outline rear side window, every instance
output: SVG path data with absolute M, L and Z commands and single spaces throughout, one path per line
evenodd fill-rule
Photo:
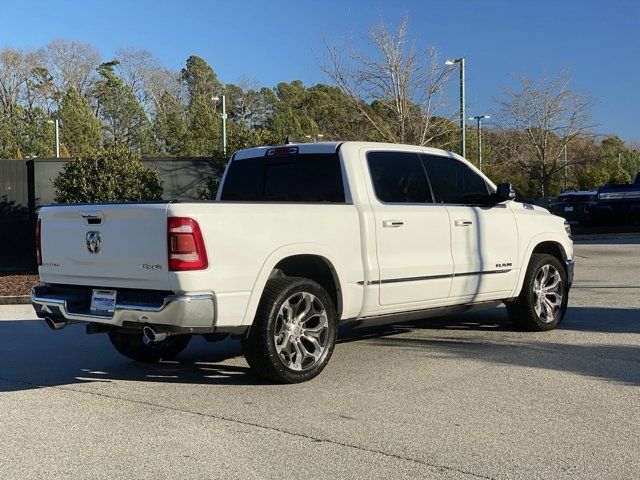
M 226 176 L 221 195 L 221 200 L 250 201 L 299 202 L 316 203 L 314 202 L 345 203 L 345 198 L 342 174 L 338 154 L 296 154 L 271 157 L 259 157 L 232 161 Z
M 376 197 L 383 202 L 392 203 L 432 203 L 432 198 L 426 174 L 423 166 L 417 153 L 399 152 L 368 152 L 367 160 Z
M 463 204 L 473 204 L 478 203 L 489 193 L 489 189 L 484 179 L 463 163 L 455 159 L 433 155 L 421 155 L 427 171 L 436 202 L 444 203 Z
M 264 170 L 264 158 L 251 158 L 238 161 L 233 161 L 229 167 L 224 181 L 221 199 L 226 200 L 258 201 L 263 198 Z

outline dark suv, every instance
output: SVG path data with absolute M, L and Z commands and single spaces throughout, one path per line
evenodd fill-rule
M 597 190 L 583 191 L 573 191 L 566 191 L 559 195 L 555 201 L 550 204 L 550 209 L 553 214 L 563 217 L 571 224 L 590 225 L 593 221 L 593 215 L 594 209 L 597 203 Z
M 636 226 L 640 225 L 640 171 L 632 184 L 610 185 L 604 185 L 598 189 L 598 203 L 594 213 L 594 218 L 599 224 L 622 225 L 632 225 Z

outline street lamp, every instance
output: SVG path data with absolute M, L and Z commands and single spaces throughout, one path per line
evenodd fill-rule
M 461 156 L 465 157 L 466 144 L 465 123 L 465 56 L 457 59 L 450 59 L 445 61 L 445 65 L 451 66 L 459 62 L 460 66 L 460 117 L 461 139 Z
M 227 116 L 226 112 L 226 108 L 225 95 L 222 95 L 222 112 L 221 116 L 222 120 L 222 143 L 223 153 L 226 158 L 227 152 L 227 146 L 226 123 Z M 210 98 L 216 103 L 220 101 L 220 98 L 217 96 Z
M 478 142 L 478 167 L 481 172 L 482 169 L 482 153 L 481 146 L 482 124 L 482 120 L 491 118 L 489 115 L 479 115 L 477 116 L 469 117 L 469 120 L 477 120 Z
M 55 121 L 51 120 L 48 120 L 47 123 L 53 123 L 55 126 L 55 136 L 56 154 L 56 158 L 60 158 L 60 152 L 59 131 L 59 121 L 56 117 Z

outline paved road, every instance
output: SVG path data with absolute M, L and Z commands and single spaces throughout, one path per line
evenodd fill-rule
M 513 331 L 503 309 L 375 329 L 342 337 L 329 366 L 319 378 L 307 384 L 287 386 L 265 384 L 249 374 L 236 343 L 209 344 L 197 338 L 178 361 L 151 367 L 136 365 L 115 354 L 104 335 L 85 336 L 77 325 L 55 333 L 33 320 L 31 307 L 0 307 L 0 411 L 0 478 L 124 478 L 167 479 L 190 478 L 509 478 L 638 478 L 640 463 L 640 236 L 611 241 L 590 240 L 577 245 L 577 276 L 568 314 L 562 328 L 552 332 L 535 334 Z

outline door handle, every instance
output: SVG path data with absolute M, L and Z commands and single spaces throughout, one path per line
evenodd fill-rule
M 454 221 L 455 226 L 465 227 L 468 226 L 472 225 L 474 223 L 470 220 L 460 219 Z
M 395 228 L 400 227 L 405 224 L 404 223 L 403 221 L 399 220 L 385 220 L 382 222 L 384 228 Z

